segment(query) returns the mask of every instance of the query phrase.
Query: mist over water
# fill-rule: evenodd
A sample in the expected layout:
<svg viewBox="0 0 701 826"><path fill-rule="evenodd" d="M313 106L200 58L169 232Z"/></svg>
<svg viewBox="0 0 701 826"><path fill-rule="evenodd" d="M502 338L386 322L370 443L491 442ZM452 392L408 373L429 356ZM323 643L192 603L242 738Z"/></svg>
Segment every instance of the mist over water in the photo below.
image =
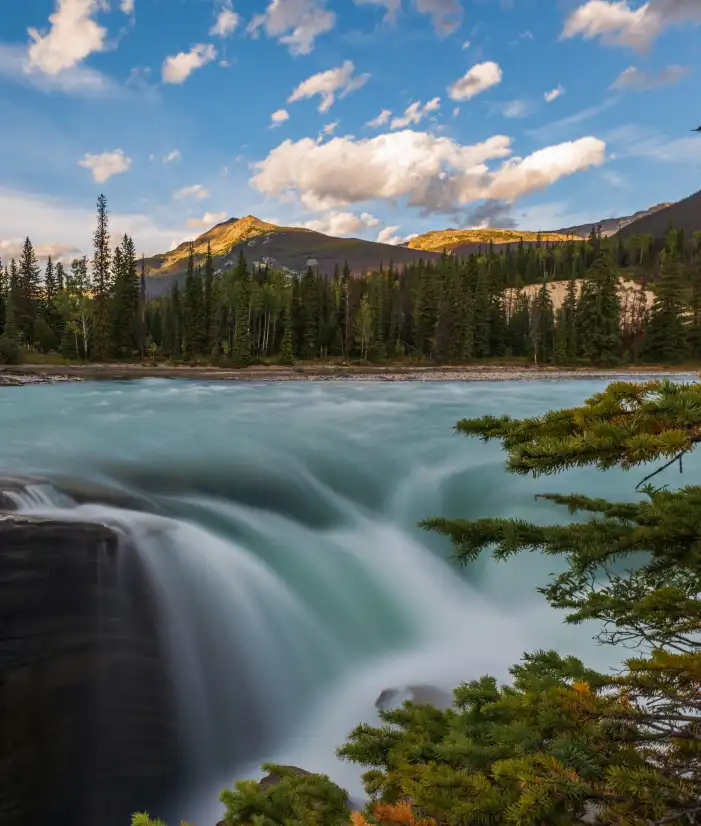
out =
<svg viewBox="0 0 701 826"><path fill-rule="evenodd" d="M131 537L161 601L163 628L193 783L176 791L169 816L212 826L222 814L217 791L237 778L260 776L259 762L272 759L327 773L359 797L359 769L335 760L334 751L357 722L376 720L374 704L381 690L418 682L450 687L488 672L506 681L509 667L524 651L550 647L584 656L593 666L606 667L619 656L592 643L593 627L568 629L535 591L556 563L531 554L498 567L486 557L464 571L453 566L447 541L419 530L415 522L430 516L514 516L546 522L564 521L566 514L533 496L546 491L581 491L613 498L632 498L636 476L580 470L537 481L505 474L501 449L456 435L452 428L459 418L486 414L527 416L579 403L606 385L602 381L478 383L209 383L150 380L12 388L0 393L0 475L34 476L51 482L15 495L23 511L104 522Z"/></svg>

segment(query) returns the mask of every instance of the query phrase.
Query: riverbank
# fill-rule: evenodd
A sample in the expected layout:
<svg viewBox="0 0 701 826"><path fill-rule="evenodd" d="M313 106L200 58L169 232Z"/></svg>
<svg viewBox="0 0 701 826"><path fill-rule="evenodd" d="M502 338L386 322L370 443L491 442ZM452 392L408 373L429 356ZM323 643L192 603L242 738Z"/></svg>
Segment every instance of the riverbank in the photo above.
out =
<svg viewBox="0 0 701 826"><path fill-rule="evenodd" d="M663 375L677 376L695 373L699 368L667 368L659 366L633 367L611 369L593 368L567 368L502 365L478 365L415 367L396 365L373 366L308 364L291 367L274 365L256 365L243 369L194 366L126 364L44 365L29 364L0 370L0 386L51 383L61 381L90 380L114 380L156 378L172 378L226 381L426 381L516 381L582 379L633 377L643 380L648 377Z"/></svg>

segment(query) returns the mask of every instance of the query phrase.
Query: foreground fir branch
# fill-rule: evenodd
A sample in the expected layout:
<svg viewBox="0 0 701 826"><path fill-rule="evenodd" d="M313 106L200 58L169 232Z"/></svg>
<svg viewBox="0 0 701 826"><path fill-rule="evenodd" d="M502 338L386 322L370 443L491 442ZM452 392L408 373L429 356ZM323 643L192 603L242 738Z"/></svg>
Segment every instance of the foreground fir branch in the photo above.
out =
<svg viewBox="0 0 701 826"><path fill-rule="evenodd" d="M523 550L561 557L567 567L539 589L553 607L565 610L567 623L596 621L600 643L618 645L630 655L617 672L606 674L587 668L579 659L552 651L532 652L511 668L512 684L502 687L489 675L457 687L452 708L445 710L406 702L401 709L380 712L380 726L358 725L337 754L367 769L362 778L370 801L364 813L349 813L345 794L325 776L285 777L277 788L263 790L249 781L222 793L228 826L302 826L319 823L381 826L571 826L583 820L601 826L701 825L701 487L692 486L673 491L647 486L633 501L612 502L580 495L543 495L582 519L567 525L542 526L516 519L426 520L422 527L446 535L454 544L457 561L466 565L488 550L500 562ZM490 417L459 422L458 432L503 442L511 473L551 474L573 466L630 468L652 460L676 459L694 448L701 419L701 386L652 382L644 384L614 383L580 407L523 420Z"/></svg>

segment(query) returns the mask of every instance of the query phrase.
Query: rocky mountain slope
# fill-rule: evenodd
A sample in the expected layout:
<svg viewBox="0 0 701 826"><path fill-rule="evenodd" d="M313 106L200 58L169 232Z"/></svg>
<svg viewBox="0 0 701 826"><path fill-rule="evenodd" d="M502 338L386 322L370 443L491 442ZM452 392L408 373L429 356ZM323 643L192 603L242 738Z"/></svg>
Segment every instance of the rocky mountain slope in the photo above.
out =
<svg viewBox="0 0 701 826"><path fill-rule="evenodd" d="M686 238L690 240L695 232L701 232L701 191L675 203L664 206L664 208L650 212L633 223L622 227L618 233L622 238L634 234L649 234L655 237L663 237L669 227L675 227L683 230Z"/></svg>
<svg viewBox="0 0 701 826"><path fill-rule="evenodd" d="M603 236L612 236L624 228L648 216L652 215L673 205L673 202L663 202L647 209L639 211L630 216L609 218L595 222L561 229L556 232L580 238L587 238L590 234L593 227L601 224ZM637 229L630 232L638 233Z"/></svg>
<svg viewBox="0 0 701 826"><path fill-rule="evenodd" d="M520 230L491 228L479 229L450 229L432 231L416 236L406 244L407 248L435 252L452 251L465 246L477 246L492 243L496 245L522 242L529 243L536 243L540 238L540 242L565 242L572 236L561 232L546 232L542 233Z"/></svg>
<svg viewBox="0 0 701 826"><path fill-rule="evenodd" d="M249 263L280 268L295 272L304 272L309 263L325 275L331 275L336 266L341 267L347 262L352 272L363 272L391 262L401 265L424 258L436 257L438 254L353 238L337 238L304 228L279 226L268 223L250 215L240 219L234 218L217 225L194 240L196 258L200 263L206 253L208 243L211 244L215 267L220 270L234 264L241 249ZM169 252L146 259L146 267L149 274L147 284L148 293L155 296L168 290L173 279L181 277L186 270L189 244L185 242Z"/></svg>

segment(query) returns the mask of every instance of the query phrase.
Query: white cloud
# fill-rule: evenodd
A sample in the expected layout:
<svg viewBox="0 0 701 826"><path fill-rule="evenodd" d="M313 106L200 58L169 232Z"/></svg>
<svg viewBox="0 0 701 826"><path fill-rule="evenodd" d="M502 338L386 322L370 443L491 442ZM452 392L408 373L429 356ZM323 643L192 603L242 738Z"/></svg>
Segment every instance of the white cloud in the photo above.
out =
<svg viewBox="0 0 701 826"><path fill-rule="evenodd" d="M506 118L520 118L525 117L532 113L534 107L528 101L518 100L513 100L491 105Z"/></svg>
<svg viewBox="0 0 701 826"><path fill-rule="evenodd" d="M233 33L240 23L240 15L234 12L229 1L227 0L218 11L215 23L209 31L210 36L226 37Z"/></svg>
<svg viewBox="0 0 701 826"><path fill-rule="evenodd" d="M402 3L401 0L354 0L356 5L368 5L381 6L387 9L386 10L385 21L394 22L396 18L397 12L401 10Z"/></svg>
<svg viewBox="0 0 701 826"><path fill-rule="evenodd" d="M135 11L135 0L120 0L120 9L124 14L129 15L134 15Z"/></svg>
<svg viewBox="0 0 701 826"><path fill-rule="evenodd" d="M78 254L89 254L92 249L92 235L95 225L95 206L93 201L79 207L63 198L28 193L0 186L0 225L6 239L24 239L30 227L32 240L36 247L47 253L52 249L57 258L67 253L71 257ZM170 224L159 225L154 219L153 214L111 212L110 217L110 233L114 240L126 233L134 238L138 251L149 255L166 250L173 237L179 233L178 224L182 225L182 217ZM172 205L164 211L165 221L172 221Z"/></svg>
<svg viewBox="0 0 701 826"><path fill-rule="evenodd" d="M76 66L92 53L105 50L107 30L96 23L93 18L98 12L107 10L109 7L104 0L56 0L56 11L49 16L49 32L43 33L34 28L29 28L28 32L31 42L28 49L28 68L53 75Z"/></svg>
<svg viewBox="0 0 701 826"><path fill-rule="evenodd" d="M316 37L333 29L336 19L335 14L324 7L323 0L271 0L264 13L254 16L247 27L246 32L254 37L258 36L260 29L263 28L268 36L276 38L282 43L289 46L291 54L302 55L310 53L313 48Z"/></svg>
<svg viewBox="0 0 701 826"><path fill-rule="evenodd" d="M165 164L181 159L181 152L177 149L175 149L162 158L162 162Z"/></svg>
<svg viewBox="0 0 701 826"><path fill-rule="evenodd" d="M615 96L604 100L601 104L581 110L571 115L549 123L537 128L528 131L528 135L533 137L546 139L556 133L560 133L568 131L571 127L597 116L608 109L616 105L617 101Z"/></svg>
<svg viewBox="0 0 701 826"><path fill-rule="evenodd" d="M547 93L544 94L544 98L547 103L551 103L565 93L565 88L561 85L559 85Z"/></svg>
<svg viewBox="0 0 701 826"><path fill-rule="evenodd" d="M83 66L77 66L52 74L29 70L27 48L16 44L0 44L0 78L32 86L44 92L58 92L90 98L122 97L126 92L103 74L94 69Z"/></svg>
<svg viewBox="0 0 701 826"><path fill-rule="evenodd" d="M412 233L405 236L401 236L396 234L400 227L398 224L384 227L380 230L377 236L376 241L384 244L395 245L406 243L419 234L417 233Z"/></svg>
<svg viewBox="0 0 701 826"><path fill-rule="evenodd" d="M402 117L397 117L393 118L390 124L390 129L401 129L413 124L419 124L430 112L435 111L440 108L440 97L435 97L422 106L420 101L412 103L406 108Z"/></svg>
<svg viewBox="0 0 701 826"><path fill-rule="evenodd" d="M188 52L181 52L174 56L167 57L162 66L162 79L164 83L175 84L181 84L189 77L191 73L216 59L217 55L215 47L211 44L197 44Z"/></svg>
<svg viewBox="0 0 701 826"><path fill-rule="evenodd" d="M454 118L458 116L460 112L460 108L458 107L454 107L452 111L452 115Z"/></svg>
<svg viewBox="0 0 701 826"><path fill-rule="evenodd" d="M390 118L392 114L392 111L387 109L382 109L377 117L367 122L365 126L374 128L382 126L388 123Z"/></svg>
<svg viewBox="0 0 701 826"><path fill-rule="evenodd" d="M503 73L498 63L487 61L474 66L461 78L452 83L448 88L450 98L457 101L469 100L488 89L501 83Z"/></svg>
<svg viewBox="0 0 701 826"><path fill-rule="evenodd" d="M684 23L701 24L701 3L697 0L650 0L637 8L632 8L628 0L589 0L569 14L566 20L561 37L565 39L580 36L586 39L600 38L605 44L625 46L638 50L646 50L666 28Z"/></svg>
<svg viewBox="0 0 701 826"><path fill-rule="evenodd" d="M629 67L621 73L611 86L611 90L623 90L646 91L674 84L687 74L688 69L677 65L672 65L655 72L649 73L640 70L633 66Z"/></svg>
<svg viewBox="0 0 701 826"><path fill-rule="evenodd" d="M435 32L440 35L448 35L455 31L459 26L461 22L463 13L463 8L459 0L415 0L416 8L418 12L428 15L431 19Z"/></svg>
<svg viewBox="0 0 701 826"><path fill-rule="evenodd" d="M310 98L316 95L320 95L321 101L318 108L320 112L326 112L334 104L336 94L340 99L365 85L371 76L367 73L353 77L355 69L352 61L346 60L341 66L314 74L299 84L294 90L288 99L288 103Z"/></svg>
<svg viewBox="0 0 701 826"><path fill-rule="evenodd" d="M339 121L335 121L324 125L321 132L325 135L329 135L333 134L339 123Z"/></svg>
<svg viewBox="0 0 701 826"><path fill-rule="evenodd" d="M79 249L70 245L54 243L35 245L34 249L37 259L44 262L50 255L54 262L61 261L66 262L80 253ZM16 239L0 240L0 260L6 263L13 258L19 258L21 254L25 239L23 238L14 238Z"/></svg>
<svg viewBox="0 0 701 826"><path fill-rule="evenodd" d="M201 218L189 218L186 222L186 227L197 229L208 229L226 220L228 214L225 210L220 212L205 212Z"/></svg>
<svg viewBox="0 0 701 826"><path fill-rule="evenodd" d="M279 109L272 113L271 118L271 125L276 126L280 125L289 119L289 113L284 109Z"/></svg>
<svg viewBox="0 0 701 826"><path fill-rule="evenodd" d="M86 153L82 159L78 161L78 165L91 171L93 180L97 183L104 183L112 177L125 172L129 170L132 164L132 160L124 154L120 148L112 151L96 154Z"/></svg>
<svg viewBox="0 0 701 826"><path fill-rule="evenodd" d="M524 158L512 158L493 171L488 168L487 161L504 158L511 154L511 138L498 134L476 145L461 145L450 139L412 130L405 130L363 139L339 136L319 145L311 137L295 141L287 140L271 151L265 159L255 164L251 185L264 194L284 199L299 198L306 207L315 211L343 208L351 204L378 199L406 198L409 206L416 206L428 211L448 211L465 204L485 199L514 200L524 195L543 189L563 177L602 163L605 155L605 144L596 138L589 137L544 148Z"/></svg>
<svg viewBox="0 0 701 826"><path fill-rule="evenodd" d="M369 228L377 226L380 222L376 217L366 212L356 215L350 212L331 210L322 217L298 224L299 226L325 234L338 237L353 235Z"/></svg>
<svg viewBox="0 0 701 826"><path fill-rule="evenodd" d="M465 50L471 47L471 41L467 40L462 45L462 49Z"/></svg>
<svg viewBox="0 0 701 826"><path fill-rule="evenodd" d="M210 194L206 187L200 184L196 184L177 189L173 194L173 198L176 200L180 200L190 198L197 200L202 200L207 198Z"/></svg>
<svg viewBox="0 0 701 826"><path fill-rule="evenodd" d="M463 14L463 8L459 0L414 0L413 4L417 12L430 16L435 32L439 35L446 35L452 33L460 25ZM402 6L401 0L355 0L356 5L372 5L385 7L387 11L385 21L394 21Z"/></svg>

